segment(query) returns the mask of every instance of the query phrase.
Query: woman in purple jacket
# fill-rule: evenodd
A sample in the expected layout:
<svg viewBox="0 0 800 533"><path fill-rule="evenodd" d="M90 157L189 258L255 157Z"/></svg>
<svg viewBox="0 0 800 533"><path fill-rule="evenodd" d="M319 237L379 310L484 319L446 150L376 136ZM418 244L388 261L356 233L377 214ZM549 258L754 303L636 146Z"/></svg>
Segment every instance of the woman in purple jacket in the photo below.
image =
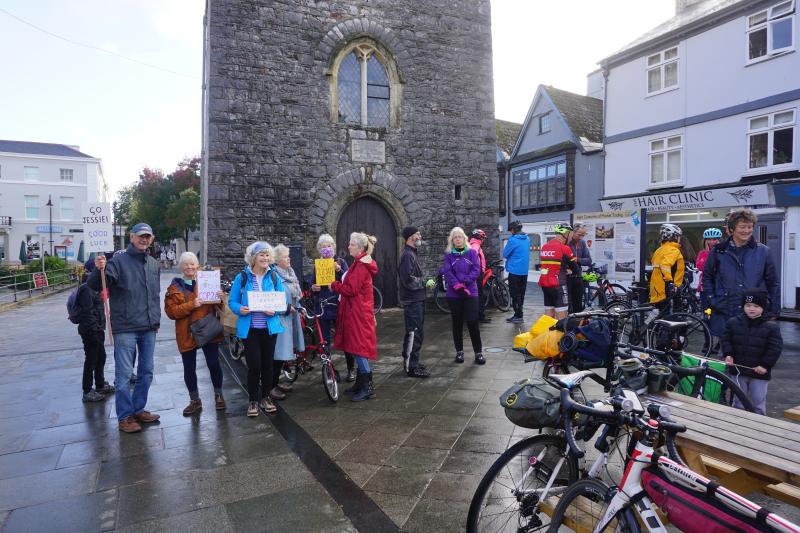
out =
<svg viewBox="0 0 800 533"><path fill-rule="evenodd" d="M482 354L482 346L478 318L479 305L477 285L476 281L480 275L481 268L478 253L468 246L466 234L462 228L456 227L449 232L448 244L444 258L443 272L447 287L447 298L451 312L453 336L456 353L455 363L464 363L463 338L463 323L466 322L475 356L475 363L482 365L486 362Z"/></svg>

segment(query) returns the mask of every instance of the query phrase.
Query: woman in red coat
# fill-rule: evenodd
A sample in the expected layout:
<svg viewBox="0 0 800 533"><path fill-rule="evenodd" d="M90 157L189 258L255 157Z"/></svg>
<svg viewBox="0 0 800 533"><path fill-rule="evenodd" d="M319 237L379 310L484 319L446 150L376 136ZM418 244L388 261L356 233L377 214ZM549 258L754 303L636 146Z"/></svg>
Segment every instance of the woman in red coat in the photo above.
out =
<svg viewBox="0 0 800 533"><path fill-rule="evenodd" d="M338 307L336 332L333 347L355 357L357 368L356 384L348 391L353 393L352 401L362 401L375 397L371 371L367 360L377 359L376 339L373 294L373 278L378 272L377 263L370 257L377 239L373 236L355 232L351 234L348 250L355 261L340 281L334 281L331 285L331 290L341 295Z"/></svg>

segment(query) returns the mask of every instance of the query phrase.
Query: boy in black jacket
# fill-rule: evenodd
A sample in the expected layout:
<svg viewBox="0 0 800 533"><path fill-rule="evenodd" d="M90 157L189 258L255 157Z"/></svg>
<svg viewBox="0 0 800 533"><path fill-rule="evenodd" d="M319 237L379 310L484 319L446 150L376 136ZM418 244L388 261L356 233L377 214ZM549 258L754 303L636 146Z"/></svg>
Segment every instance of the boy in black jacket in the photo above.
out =
<svg viewBox="0 0 800 533"><path fill-rule="evenodd" d="M779 327L777 323L762 316L767 304L767 293L759 289L748 289L743 295L743 314L728 320L721 341L722 351L731 374L738 375L738 383L745 393L747 393L759 414L765 415L767 390L772 368L777 362L781 354L783 342ZM734 407L743 408L741 404L735 400Z"/></svg>
<svg viewBox="0 0 800 533"><path fill-rule="evenodd" d="M76 300L79 311L78 315L79 321L78 330L83 343L85 355L82 384L83 388L83 402L96 402L104 400L106 395L114 392L115 388L104 380L104 367L106 360L106 354L104 346L105 314L104 307L100 293L91 289L85 282L86 277L95 268L94 261L90 260L85 263L86 272L83 284L79 287ZM94 379L95 389L91 388Z"/></svg>

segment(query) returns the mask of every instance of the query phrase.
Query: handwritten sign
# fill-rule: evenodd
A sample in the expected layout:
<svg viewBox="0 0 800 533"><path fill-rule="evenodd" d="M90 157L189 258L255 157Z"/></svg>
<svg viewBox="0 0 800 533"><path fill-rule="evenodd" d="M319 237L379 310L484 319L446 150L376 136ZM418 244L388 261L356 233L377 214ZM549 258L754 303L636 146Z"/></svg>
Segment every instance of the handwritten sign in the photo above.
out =
<svg viewBox="0 0 800 533"><path fill-rule="evenodd" d="M90 253L93 252L108 252L114 250L112 222L110 204L106 203L82 203L82 217L85 240L85 251Z"/></svg>
<svg viewBox="0 0 800 533"><path fill-rule="evenodd" d="M33 274L34 285L36 289L42 288L48 286L48 282L46 272L39 272Z"/></svg>
<svg viewBox="0 0 800 533"><path fill-rule="evenodd" d="M216 293L221 292L221 284L220 271L216 270L211 270L207 271L197 271L198 293L198 297L205 302L219 302L220 300Z"/></svg>
<svg viewBox="0 0 800 533"><path fill-rule="evenodd" d="M248 291L248 306L251 311L270 312L286 312L287 305L285 293L281 291Z"/></svg>
<svg viewBox="0 0 800 533"><path fill-rule="evenodd" d="M315 264L316 284L322 286L329 285L335 281L334 258L327 258L325 259L315 259Z"/></svg>

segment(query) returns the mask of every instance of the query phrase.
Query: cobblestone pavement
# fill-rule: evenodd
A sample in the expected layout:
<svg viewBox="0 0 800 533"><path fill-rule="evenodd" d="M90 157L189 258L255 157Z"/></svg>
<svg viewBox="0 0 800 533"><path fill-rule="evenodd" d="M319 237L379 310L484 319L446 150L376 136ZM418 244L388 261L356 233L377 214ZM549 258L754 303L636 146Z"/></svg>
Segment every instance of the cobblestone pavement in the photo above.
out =
<svg viewBox="0 0 800 533"><path fill-rule="evenodd" d="M512 383L535 370L507 348L519 327L507 324L496 311L492 323L482 329L487 365L473 365L470 351L463 366L454 364L449 317L429 308L422 357L433 376L425 380L407 378L401 370L402 314L398 309L379 314L379 360L373 365L377 399L353 404L347 397L332 405L323 393L318 364L314 371L299 378L277 417L245 418L246 396L235 380L240 366L225 366L226 412L214 412L211 384L203 362L198 363L201 396L206 406L199 416L186 418L180 414L187 400L172 324L165 316L156 347L156 374L147 408L162 414L161 422L134 436L118 433L112 402L82 405L79 394L83 354L75 327L66 320L65 293L0 314L3 331L0 348L0 522L3 531L367 531L463 531L470 498L484 471L506 447L530 433L507 422L496 397ZM800 328L795 324L782 323L787 347L770 388L770 413L778 417L783 408L796 404ZM531 289L526 317L539 316L538 290ZM114 376L111 350L106 377ZM344 360L336 358L337 369L344 370Z"/></svg>

